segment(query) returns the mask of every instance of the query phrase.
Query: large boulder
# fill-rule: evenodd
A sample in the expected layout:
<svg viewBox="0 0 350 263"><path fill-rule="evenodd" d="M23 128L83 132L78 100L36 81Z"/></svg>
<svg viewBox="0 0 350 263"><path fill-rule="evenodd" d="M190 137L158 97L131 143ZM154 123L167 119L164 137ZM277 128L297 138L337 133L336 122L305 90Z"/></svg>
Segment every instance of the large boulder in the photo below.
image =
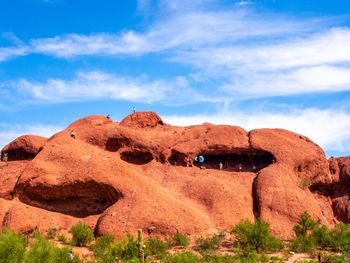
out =
<svg viewBox="0 0 350 263"><path fill-rule="evenodd" d="M156 113L148 112L138 112L128 116L119 123L103 116L95 115L80 119L47 140L43 139L32 148L20 138L9 144L5 150L24 149L26 153L33 153L35 157L28 161L3 163L0 167L0 182L6 186L0 193L1 216L4 226L23 231L29 231L34 228L46 229L57 221L62 228L68 228L78 221L83 221L94 227L97 235L108 233L118 236L131 232L135 234L138 228L142 228L152 235L169 235L179 231L191 235L203 234L220 229L229 230L241 220L260 218L268 221L274 233L287 240L293 236L292 229L302 212L308 211L314 219L330 227L338 220L347 221L349 217L348 192L339 188L337 193L344 192L339 200L329 189L348 179L347 160L335 160L328 162L322 149L306 137L282 129L259 129L248 132L237 126L205 124L185 127L178 127L165 124ZM19 220L20 215L34 212L42 219L31 220L27 225ZM203 165L196 163L193 158L201 154L205 160ZM69 135L72 131L76 134L75 139Z"/></svg>

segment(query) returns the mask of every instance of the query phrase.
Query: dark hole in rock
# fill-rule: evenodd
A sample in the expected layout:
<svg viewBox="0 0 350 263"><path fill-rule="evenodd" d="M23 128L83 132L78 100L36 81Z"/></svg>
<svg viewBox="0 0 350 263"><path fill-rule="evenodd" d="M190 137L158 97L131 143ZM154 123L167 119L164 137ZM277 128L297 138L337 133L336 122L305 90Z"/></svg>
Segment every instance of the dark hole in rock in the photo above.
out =
<svg viewBox="0 0 350 263"><path fill-rule="evenodd" d="M120 138L109 138L106 143L106 145L105 147L107 151L115 152L119 150L121 147L126 146L130 144L130 141L126 138L122 137Z"/></svg>
<svg viewBox="0 0 350 263"><path fill-rule="evenodd" d="M239 172L257 172L273 163L275 158L271 153L263 151L253 151L249 152L231 153L209 154L201 154L204 156L205 160L204 166L208 169L220 169L220 161L222 164L222 169L225 170Z"/></svg>
<svg viewBox="0 0 350 263"><path fill-rule="evenodd" d="M168 162L172 165L185 166L187 165L186 158L187 160L187 156L183 153L181 153L175 150L173 150L171 151L171 155L168 159Z"/></svg>
<svg viewBox="0 0 350 263"><path fill-rule="evenodd" d="M25 149L15 149L17 150L12 150L7 152L8 154L8 161L25 160L31 160L35 158L36 154L36 153L29 152L24 150Z"/></svg>
<svg viewBox="0 0 350 263"><path fill-rule="evenodd" d="M134 151L130 151L122 152L120 155L121 159L125 161L130 163L139 165L146 164L153 160L153 156L150 152L144 151L140 151L136 150Z"/></svg>
<svg viewBox="0 0 350 263"><path fill-rule="evenodd" d="M207 169L220 169L220 163L222 163L222 169L227 171L242 172L257 172L273 163L275 161L275 157L270 153L265 151L257 150L237 150L237 152L223 151L215 153L205 153L197 154L204 156L205 160L203 166ZM187 166L191 159L184 154L173 150L168 162L173 165ZM192 161L194 165L198 166L200 165L193 160Z"/></svg>
<svg viewBox="0 0 350 263"><path fill-rule="evenodd" d="M65 214L77 217L85 217L91 215L99 214L106 210L110 206L117 202L121 198L123 197L122 193L111 186L106 184L93 181L89 181L85 182L76 182L72 184L65 185L51 186L42 185L33 187L25 186L17 190L20 201L21 201L27 204L48 210Z"/></svg>

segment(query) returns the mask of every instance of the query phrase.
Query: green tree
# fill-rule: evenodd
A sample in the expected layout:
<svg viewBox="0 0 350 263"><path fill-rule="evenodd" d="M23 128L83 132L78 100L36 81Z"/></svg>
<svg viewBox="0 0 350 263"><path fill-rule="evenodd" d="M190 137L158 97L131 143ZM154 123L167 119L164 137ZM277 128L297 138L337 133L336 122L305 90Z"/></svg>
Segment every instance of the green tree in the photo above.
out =
<svg viewBox="0 0 350 263"><path fill-rule="evenodd" d="M297 237L300 236L307 236L307 234L313 230L313 229L317 224L317 222L311 219L311 217L306 211L302 213L300 217L297 225L295 225L293 229Z"/></svg>

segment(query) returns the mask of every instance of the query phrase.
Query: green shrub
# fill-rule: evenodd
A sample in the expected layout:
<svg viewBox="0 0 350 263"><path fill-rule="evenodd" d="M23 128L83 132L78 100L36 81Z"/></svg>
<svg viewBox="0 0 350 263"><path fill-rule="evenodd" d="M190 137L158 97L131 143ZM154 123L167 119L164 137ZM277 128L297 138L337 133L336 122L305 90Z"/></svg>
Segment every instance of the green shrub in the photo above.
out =
<svg viewBox="0 0 350 263"><path fill-rule="evenodd" d="M269 256L265 254L261 254L260 259L261 262L269 262Z"/></svg>
<svg viewBox="0 0 350 263"><path fill-rule="evenodd" d="M307 236L314 228L317 224L317 222L311 219L311 216L305 211L306 212L302 213L300 217L297 225L295 225L293 229L297 237L302 236Z"/></svg>
<svg viewBox="0 0 350 263"><path fill-rule="evenodd" d="M50 263L54 263L58 262L63 263L70 263L69 252L69 248L58 248L51 243L42 236L35 233L35 238L25 258L25 263L43 263L41 262ZM74 257L76 258L74 262L79 262L78 257Z"/></svg>
<svg viewBox="0 0 350 263"><path fill-rule="evenodd" d="M56 228L50 228L47 232L47 238L50 239L54 239L56 236L58 229Z"/></svg>
<svg viewBox="0 0 350 263"><path fill-rule="evenodd" d="M26 238L21 234L7 230L3 230L0 234L0 263L5 263L9 262L14 263L18 263L22 262L24 257L25 249L27 242Z"/></svg>
<svg viewBox="0 0 350 263"><path fill-rule="evenodd" d="M188 246L189 244L189 239L183 234L179 232L178 232L173 236L172 240L172 244L176 246Z"/></svg>
<svg viewBox="0 0 350 263"><path fill-rule="evenodd" d="M229 263L236 262L236 257L232 255L205 255L201 260L201 262L210 263Z"/></svg>
<svg viewBox="0 0 350 263"><path fill-rule="evenodd" d="M340 224L337 224L332 232L334 241L334 246L336 250L340 251L349 257L350 257L350 225L347 225L343 223L338 223Z"/></svg>
<svg viewBox="0 0 350 263"><path fill-rule="evenodd" d="M112 248L116 247L114 245L114 237L110 235L103 235L97 239L95 244L93 247L93 251L98 259L102 262L109 263L109 262L113 263L115 258L117 255L116 251Z"/></svg>
<svg viewBox="0 0 350 263"><path fill-rule="evenodd" d="M57 237L58 241L59 241L65 244L67 243L67 237L65 235L61 234L60 233Z"/></svg>
<svg viewBox="0 0 350 263"><path fill-rule="evenodd" d="M318 246L323 249L327 248L331 248L335 249L336 245L335 246L334 234L326 227L318 224L316 225L315 225L310 236L310 238L314 240L314 241L317 245Z"/></svg>
<svg viewBox="0 0 350 263"><path fill-rule="evenodd" d="M305 190L306 189L310 187L312 183L309 179L303 178L301 178L299 184L300 187Z"/></svg>
<svg viewBox="0 0 350 263"><path fill-rule="evenodd" d="M134 237L130 234L128 234L127 238L127 242L125 247L122 253L122 258L125 259L130 260L137 259L138 257L138 241L134 239Z"/></svg>
<svg viewBox="0 0 350 263"><path fill-rule="evenodd" d="M250 251L252 252L245 252L237 254L235 258L237 260L232 262L249 263L257 263L259 262L259 258L256 252L254 251Z"/></svg>
<svg viewBox="0 0 350 263"><path fill-rule="evenodd" d="M308 236L299 236L297 237L291 241L290 246L290 248L292 251L300 253L301 252L311 252L315 250L316 248L316 243L314 239L312 237Z"/></svg>
<svg viewBox="0 0 350 263"><path fill-rule="evenodd" d="M277 256L273 256L270 258L270 262L273 263L281 263L285 262L283 259Z"/></svg>
<svg viewBox="0 0 350 263"><path fill-rule="evenodd" d="M339 263L350 262L348 261L347 261L344 255L334 255L328 254L322 257L322 262L325 263Z"/></svg>
<svg viewBox="0 0 350 263"><path fill-rule="evenodd" d="M183 252L177 253L173 255L169 255L165 257L162 261L164 263L200 263L200 259L192 252L188 251Z"/></svg>
<svg viewBox="0 0 350 263"><path fill-rule="evenodd" d="M161 258L165 256L166 252L166 251L169 247L169 245L168 243L156 238L150 238L146 243L146 254L149 255L154 255L158 258Z"/></svg>
<svg viewBox="0 0 350 263"><path fill-rule="evenodd" d="M270 228L268 223L261 220L256 220L253 224L246 220L242 222L233 228L232 232L235 237L235 241L239 246L239 247L245 251L250 251L254 250L260 253L260 252L268 250L270 251L274 251L282 248L283 246L281 241L272 235Z"/></svg>
<svg viewBox="0 0 350 263"><path fill-rule="evenodd" d="M208 252L212 252L216 250L220 247L221 243L223 240L225 236L225 231L224 233L223 231L216 234L215 234L208 238L205 238L201 237L196 240L196 248L199 252L204 253Z"/></svg>
<svg viewBox="0 0 350 263"><path fill-rule="evenodd" d="M90 228L85 224L81 222L79 222L71 228L69 232L73 235L72 242L73 245L82 246L89 244L93 239L94 237L92 232Z"/></svg>

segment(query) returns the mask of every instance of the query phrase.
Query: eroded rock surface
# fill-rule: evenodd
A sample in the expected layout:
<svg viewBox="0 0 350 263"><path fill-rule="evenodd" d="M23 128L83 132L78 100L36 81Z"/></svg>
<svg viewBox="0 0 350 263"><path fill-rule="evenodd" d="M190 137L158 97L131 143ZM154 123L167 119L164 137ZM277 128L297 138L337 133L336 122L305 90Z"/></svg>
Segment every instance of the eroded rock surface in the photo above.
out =
<svg viewBox="0 0 350 263"><path fill-rule="evenodd" d="M168 235L180 231L190 235L207 233L220 228L230 230L232 226L244 219L260 218L269 221L274 232L283 238L291 238L293 234L292 228L302 212L308 211L313 218L330 227L338 220L350 222L349 188L350 184L350 159L344 158L326 160L323 150L306 137L281 129L259 129L248 132L236 126L206 124L186 127L176 127L165 124L157 114L150 112L138 112L128 116L119 123L102 116L89 116L76 121L49 139L26 136L20 137L1 150L9 153L9 162L0 164L0 183L5 186L0 190L0 218L2 225L25 232L35 229L47 230L52 223L67 229L79 220L94 226L96 235L107 233L120 236L128 232L135 233L139 227L148 230L150 234ZM205 157L204 170L193 160L198 154ZM25 221L19 219L21 214L35 214L35 218ZM69 136L72 129L76 135L75 139Z"/></svg>

